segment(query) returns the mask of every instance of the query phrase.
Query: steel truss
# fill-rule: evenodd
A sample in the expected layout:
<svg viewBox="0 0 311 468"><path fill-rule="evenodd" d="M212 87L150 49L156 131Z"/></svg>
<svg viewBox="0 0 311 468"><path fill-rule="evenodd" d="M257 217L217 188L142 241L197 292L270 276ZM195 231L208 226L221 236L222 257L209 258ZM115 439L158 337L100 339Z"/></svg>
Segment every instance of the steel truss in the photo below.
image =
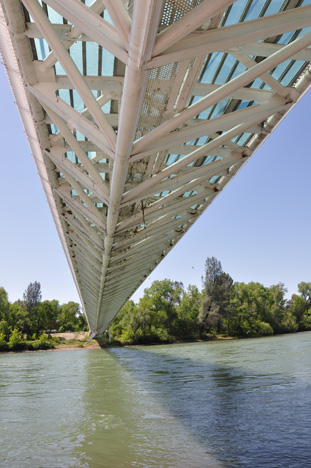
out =
<svg viewBox="0 0 311 468"><path fill-rule="evenodd" d="M311 7L298 0L285 1L280 10L274 11L271 0L263 1L254 18L255 1L225 0L96 0L92 2L75 0L0 0L0 45L3 59L44 189L86 314L92 337L104 331L127 300L225 186L310 86L311 33L306 30L311 23Z"/></svg>

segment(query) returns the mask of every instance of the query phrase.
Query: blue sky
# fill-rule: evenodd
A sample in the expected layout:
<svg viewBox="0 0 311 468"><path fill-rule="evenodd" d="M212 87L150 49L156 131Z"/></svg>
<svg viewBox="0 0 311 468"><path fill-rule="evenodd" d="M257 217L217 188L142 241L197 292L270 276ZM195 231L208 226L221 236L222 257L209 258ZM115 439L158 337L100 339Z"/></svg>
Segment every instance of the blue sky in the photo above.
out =
<svg viewBox="0 0 311 468"><path fill-rule="evenodd" d="M135 301L141 296L144 288L149 286L156 279L168 278L201 287L201 277L204 272L204 264L207 257L215 255L222 263L223 269L231 275L235 281L258 281L267 286L281 282L285 283L289 296L297 291L297 284L301 281L311 281L311 250L310 246L311 222L310 208L311 194L310 110L311 106L311 92L304 97L195 224L134 295ZM48 207L6 76L1 65L0 78L2 105L0 132L1 136L0 207L0 285L6 289L12 302L22 297L24 291L30 282L40 281L44 299L57 299L62 303L72 300L80 301Z"/></svg>

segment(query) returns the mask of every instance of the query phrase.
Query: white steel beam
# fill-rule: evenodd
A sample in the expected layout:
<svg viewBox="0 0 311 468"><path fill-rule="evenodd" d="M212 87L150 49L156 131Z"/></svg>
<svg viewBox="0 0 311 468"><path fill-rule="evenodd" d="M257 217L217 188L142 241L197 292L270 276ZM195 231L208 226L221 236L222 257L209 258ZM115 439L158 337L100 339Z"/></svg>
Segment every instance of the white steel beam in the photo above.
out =
<svg viewBox="0 0 311 468"><path fill-rule="evenodd" d="M72 44L77 40L82 39L83 35L81 30L76 26L71 26L70 31L70 40L63 40L63 44L66 49L69 49ZM40 63L40 67L43 72L49 71L57 62L57 58L54 54L52 50L47 57ZM94 0L90 7L90 11L91 10L99 15L103 12L103 7L102 0ZM85 34L84 37L85 39Z"/></svg>
<svg viewBox="0 0 311 468"><path fill-rule="evenodd" d="M128 50L130 33L131 27L131 19L125 6L122 0L102 0L106 8L123 43L127 51Z"/></svg>
<svg viewBox="0 0 311 468"><path fill-rule="evenodd" d="M141 184L125 194L122 201L125 203L132 200L132 197L136 198L139 194L143 195L145 190L156 184L161 180L180 171L184 167L202 157L209 155L211 151L222 145L223 145L240 134L246 131L249 127L254 125L258 120L254 121L250 121L247 123L238 125L227 132L221 135L204 145L200 147L180 160L174 163L155 175L151 178L141 183Z"/></svg>
<svg viewBox="0 0 311 468"><path fill-rule="evenodd" d="M121 95L122 93L123 85L124 81L124 77L114 76L109 77L105 76L84 76L84 79L88 86L91 90L95 90L115 92L116 94ZM55 90L58 89L72 89L72 83L66 75L59 75L55 77L55 82L54 86Z"/></svg>
<svg viewBox="0 0 311 468"><path fill-rule="evenodd" d="M216 2L212 0L205 0L176 22L167 27L166 29L159 33L153 51L153 56L157 56L184 37L188 35L198 28L208 20L215 16L215 15L234 2L234 0L219 0Z"/></svg>
<svg viewBox="0 0 311 468"><path fill-rule="evenodd" d="M70 254L62 228L61 220L53 193L52 186L42 153L38 136L33 110L25 87L24 78L21 68L30 60L28 44L24 44L25 40L22 33L23 29L23 20L20 3L12 0L8 2L0 2L0 46L1 54L9 79L16 104L17 104L24 128L41 181L56 227L59 236L75 283L77 287L82 306L85 310L84 300L78 287L78 282L76 274L71 262ZM19 45L25 45L25 48L17 52L16 47L16 42ZM15 41L13 44L12 37L16 33Z"/></svg>
<svg viewBox="0 0 311 468"><path fill-rule="evenodd" d="M289 94L289 89L280 84L276 79L267 72L258 77L274 91L279 95L285 97ZM256 65L257 62L249 57L245 55L238 52L231 52L232 56L249 69Z"/></svg>
<svg viewBox="0 0 311 468"><path fill-rule="evenodd" d="M170 218L172 220L173 217L181 214L184 209L190 209L194 205L201 202L203 198L204 199L209 197L211 193L207 192L206 193L193 195L190 197L181 198L180 200L167 206L162 207L161 209L155 212L148 213L143 220L133 216L119 225L117 231L119 233L124 232L131 228L140 227L142 223L147 225L147 229L150 224L161 220L161 224L166 222L166 218Z"/></svg>
<svg viewBox="0 0 311 468"><path fill-rule="evenodd" d="M69 210L64 209L62 213L62 216L64 216L68 222L72 222L76 217L79 222L80 222L84 229L88 234L90 238L91 238L95 245L97 245L102 249L103 249L104 241L97 232L89 223L86 219L81 212L79 212L76 208L71 205ZM68 212L70 211L71 213Z"/></svg>
<svg viewBox="0 0 311 468"><path fill-rule="evenodd" d="M85 205L86 205L91 215L92 214L94 218L95 219L96 219L100 222L102 218L102 216L98 209L95 207L92 201L86 194L82 188L76 180L67 172L62 168L61 167L61 171L62 171L67 183L70 185L70 189L71 189L75 190L77 194ZM70 194L71 200L76 200L77 202L76 198L71 195Z"/></svg>
<svg viewBox="0 0 311 468"><path fill-rule="evenodd" d="M165 54L155 57L146 65L149 69L165 65L170 63L204 55L215 52L226 50L239 45L275 36L310 26L311 10L311 6L296 8L277 14L213 30L191 35L173 46L167 49Z"/></svg>
<svg viewBox="0 0 311 468"><path fill-rule="evenodd" d="M209 164L200 168L192 169L189 173L185 173L169 179L162 181L157 185L155 187L151 188L144 194L144 198L152 197L156 191L156 193L169 190L169 191L174 190L182 185L199 179L201 174L205 174L206 179L216 176L222 175L224 171L228 169L239 161L239 159L232 158L232 160L219 161L219 164L211 165Z"/></svg>
<svg viewBox="0 0 311 468"><path fill-rule="evenodd" d="M101 262L101 256L98 251L94 248L92 244L87 242L87 241L72 229L68 227L66 234L74 243L78 245L79 248L92 259L95 259L99 261L97 262Z"/></svg>
<svg viewBox="0 0 311 468"><path fill-rule="evenodd" d="M138 153L141 158L158 151L167 150L173 145L187 142L199 137L208 136L219 131L226 131L235 126L240 122L245 123L248 119L252 121L256 120L258 122L281 110L285 110L289 106L284 99L275 96L268 101L259 105L254 105L250 107L226 114L216 118L200 123L191 125L162 137L160 141L154 142L146 147L143 152Z"/></svg>
<svg viewBox="0 0 311 468"><path fill-rule="evenodd" d="M100 250L98 251L103 251L103 243L100 238L90 234L89 230L87 229L80 223L78 221L73 215L71 215L67 212L66 212L62 214L62 215L69 227L70 227L76 231L79 235L83 236L83 239L87 241Z"/></svg>
<svg viewBox="0 0 311 468"><path fill-rule="evenodd" d="M74 258L77 262L81 262L83 264L85 263L86 268L89 272L90 276L91 275L93 274L93 278L95 278L99 275L99 271L98 267L94 265L94 259L91 259L89 255L81 250L78 246L77 244L70 240L69 244L70 248L74 254Z"/></svg>
<svg viewBox="0 0 311 468"><path fill-rule="evenodd" d="M93 212L89 210L70 194L70 187L71 186L67 187L63 185L57 188L54 188L54 190L66 204L73 207L74 209L87 219L89 219L98 229L104 233L106 233L106 224L103 218L97 215L95 216Z"/></svg>
<svg viewBox="0 0 311 468"><path fill-rule="evenodd" d="M235 91L227 96L228 98L233 99L242 100L257 101L261 102L265 101L269 99L273 96L273 91L260 89L250 88L245 88L245 87ZM195 83L195 84L192 90L192 96L205 96L216 90L217 90L222 86L220 85L200 83ZM287 88L287 94L290 92Z"/></svg>
<svg viewBox="0 0 311 468"><path fill-rule="evenodd" d="M101 195L106 201L105 202L109 202L109 193L107 185L103 180L100 175L95 168L93 164L86 154L82 149L80 145L72 133L67 126L64 120L60 117L54 112L45 105L45 110L50 116L56 126L72 150L80 160L86 170L90 175L96 184Z"/></svg>
<svg viewBox="0 0 311 468"><path fill-rule="evenodd" d="M105 117L101 109L97 103L91 91L85 82L73 59L72 58L54 30L45 13L37 0L23 0L24 4L31 14L41 30L50 47L66 72L74 87L78 92L95 121L101 130L106 139L109 143L111 149L115 149L115 133ZM74 1L74 3L85 6L80 2Z"/></svg>
<svg viewBox="0 0 311 468"><path fill-rule="evenodd" d="M286 46L279 44L263 42L252 42L247 44L242 44L237 47L233 48L232 51L235 52L239 52L250 56L267 57L280 50ZM311 62L311 50L309 47L298 52L290 58L294 60L299 60L309 62ZM231 54L231 49L228 50Z"/></svg>
<svg viewBox="0 0 311 468"><path fill-rule="evenodd" d="M82 186L94 194L99 200L107 205L108 201L109 194L107 189L104 190L103 184L99 185L94 182L91 178L76 165L64 156L64 149L60 147L56 148L55 147L50 150L45 149L45 154L52 160L54 164L58 167L61 172L65 172L67 173L78 182L82 184ZM90 203L90 199L88 197L88 204Z"/></svg>
<svg viewBox="0 0 311 468"><path fill-rule="evenodd" d="M27 85L27 89L36 97L43 107L46 106L52 110L57 114L71 126L81 132L84 136L88 138L100 149L106 153L107 157L114 158L114 152L109 145L109 143L106 139L104 134L93 124L89 120L84 117L77 111L64 101L50 93L50 87L41 83L33 86Z"/></svg>
<svg viewBox="0 0 311 468"><path fill-rule="evenodd" d="M280 63L288 59L295 53L311 44L311 33L308 32L280 50L270 56L224 85L173 117L168 121L164 123L134 143L133 148L133 154L140 152L150 142L162 137L179 126L202 112L226 97L231 93L245 86Z"/></svg>
<svg viewBox="0 0 311 468"><path fill-rule="evenodd" d="M137 0L134 5L131 31L129 45L129 58L128 65L126 69L123 95L120 112L120 117L116 147L116 155L112 173L110 199L110 208L108 212L107 223L107 235L105 239L105 253L103 258L103 262L100 292L98 301L97 316L99 318L103 290L115 231L118 220L121 200L123 194L129 160L138 120L146 82L147 74L143 69L143 65L146 59L150 58L156 34L162 7L162 3L155 0Z"/></svg>
<svg viewBox="0 0 311 468"><path fill-rule="evenodd" d="M47 4L74 25L81 31L97 43L124 62L125 64L128 58L126 50L124 50L122 42L117 32L113 26L81 2L77 0L66 0L66 2L59 0L46 0L45 4Z"/></svg>

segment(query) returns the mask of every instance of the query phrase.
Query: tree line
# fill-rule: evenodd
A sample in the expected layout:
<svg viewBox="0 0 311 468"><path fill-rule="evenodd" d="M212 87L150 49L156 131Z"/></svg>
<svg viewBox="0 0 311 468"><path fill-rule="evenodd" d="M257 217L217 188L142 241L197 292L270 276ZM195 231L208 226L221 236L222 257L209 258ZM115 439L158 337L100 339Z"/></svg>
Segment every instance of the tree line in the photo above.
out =
<svg viewBox="0 0 311 468"><path fill-rule="evenodd" d="M179 341L188 341L210 339L220 335L231 337L252 337L311 330L311 282L302 282L298 284L298 294L294 294L290 300L286 299L286 289L283 283L268 287L256 282L245 283L241 282L234 282L230 275L223 271L221 262L214 257L206 259L204 275L202 279L203 287L201 291L195 286L191 285L185 288L183 283L166 279L159 281L154 281L150 287L145 289L143 296L137 304L129 300L111 324L111 334L115 343L126 344L173 343ZM61 332L87 330L87 323L85 317L81 312L79 304L71 301L66 304L61 304L56 300L42 301L41 287L39 281L29 284L23 295L23 300L19 300L11 304L8 300L8 295L4 288L0 288L0 350L17 349L21 340L33 340L37 343L28 347L46 347L47 334L53 330Z"/></svg>
<svg viewBox="0 0 311 468"><path fill-rule="evenodd" d="M167 279L153 282L150 288L145 289L144 294L137 304L132 301L128 301L118 316L114 319L111 329L113 338L124 344L140 344L183 341L213 338L219 335L235 337L252 337L311 330L311 283L302 282L298 284L299 294L293 296L288 301L285 296L287 291L283 283L268 287L256 282L245 283L241 282L234 282L230 275L223 271L221 264L214 256L206 260L202 292L195 286L189 286L186 290L182 283Z"/></svg>
<svg viewBox="0 0 311 468"><path fill-rule="evenodd" d="M43 349L48 347L47 336L43 335L52 331L64 332L68 330L73 331L87 330L87 323L84 315L81 313L79 304L72 301L65 304L59 304L58 300L48 300L42 301L41 285L37 281L30 283L23 295L23 300L18 300L11 304L8 299L8 294L4 288L0 286L0 350L19 349ZM35 345L29 343L36 342Z"/></svg>

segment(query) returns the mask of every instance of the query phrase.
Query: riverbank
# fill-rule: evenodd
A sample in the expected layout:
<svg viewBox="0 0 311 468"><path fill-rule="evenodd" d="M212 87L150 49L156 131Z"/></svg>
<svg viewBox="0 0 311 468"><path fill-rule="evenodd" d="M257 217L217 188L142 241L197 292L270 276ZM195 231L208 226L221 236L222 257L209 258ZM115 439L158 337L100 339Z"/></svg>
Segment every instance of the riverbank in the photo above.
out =
<svg viewBox="0 0 311 468"><path fill-rule="evenodd" d="M17 353L28 353L48 351L65 351L70 350L93 349L118 348L129 348L152 347L167 345L174 345L187 344L219 342L241 340L267 338L272 338L272 336L242 337L224 336L218 335L204 339L197 339L172 342L145 343L135 344L122 344L121 342L113 340L110 344L107 338L102 338L98 340L92 340L88 343L89 332L81 332L77 333L67 332L53 334L53 339L49 341L49 347L36 349L8 349L4 351L0 351L0 354ZM303 334L311 333L311 331L303 331L294 333L273 335L273 337L279 336L278 337L290 335Z"/></svg>
<svg viewBox="0 0 311 468"><path fill-rule="evenodd" d="M100 346L96 340L91 340L89 343L89 333L84 331L78 332L72 332L54 333L50 335L55 343L54 350L80 349L85 349L100 348Z"/></svg>
<svg viewBox="0 0 311 468"><path fill-rule="evenodd" d="M66 332L64 333L54 333L47 335L41 335L39 339L33 340L17 339L13 344L12 342L6 343L1 343L0 350L1 354L26 352L27 353L31 352L54 351L66 350L83 349L100 349L100 346L96 340L88 341L89 337L89 332Z"/></svg>
<svg viewBox="0 0 311 468"><path fill-rule="evenodd" d="M48 336L42 347L34 345L40 340L31 342L21 341L20 346L15 349L8 348L0 351L0 354L4 354L11 353L53 351L91 349L96 349L116 347L137 347L148 346L171 345L175 344L198 343L216 341L225 341L239 339L238 337L231 337L219 335L204 339L177 341L173 343L171 342L144 343L136 344L129 344L131 343L124 344L116 340L112 340L110 344L108 338L102 338L88 342L89 336L89 332L65 332L63 333L54 333Z"/></svg>

